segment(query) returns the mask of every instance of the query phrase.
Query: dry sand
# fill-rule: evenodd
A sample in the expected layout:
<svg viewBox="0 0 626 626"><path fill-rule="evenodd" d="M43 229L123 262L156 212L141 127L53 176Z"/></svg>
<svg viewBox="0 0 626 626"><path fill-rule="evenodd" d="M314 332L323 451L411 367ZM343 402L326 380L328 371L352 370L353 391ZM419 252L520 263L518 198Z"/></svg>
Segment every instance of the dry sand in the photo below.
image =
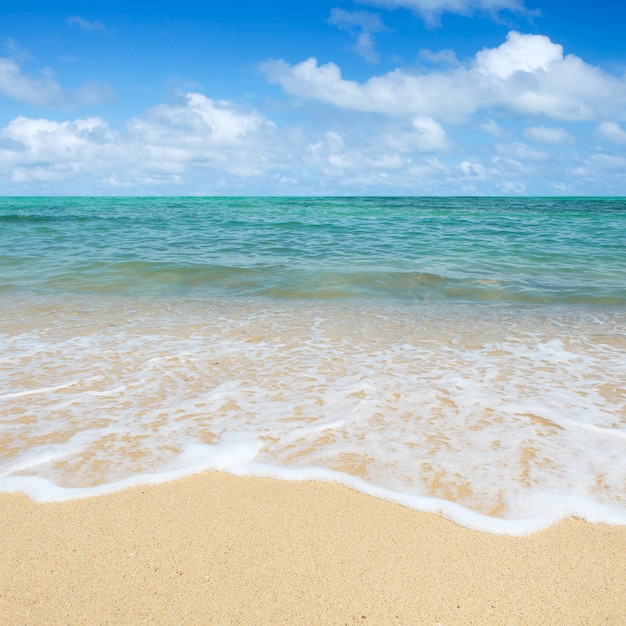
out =
<svg viewBox="0 0 626 626"><path fill-rule="evenodd" d="M347 490L340 486L315 483L292 483L208 473L164 485L136 488L115 494L60 504L36 504L19 495L0 495L0 623L5 624L586 624L626 624L626 528L598 526L568 520L546 531L519 539L474 533L433 515L420 513Z"/></svg>

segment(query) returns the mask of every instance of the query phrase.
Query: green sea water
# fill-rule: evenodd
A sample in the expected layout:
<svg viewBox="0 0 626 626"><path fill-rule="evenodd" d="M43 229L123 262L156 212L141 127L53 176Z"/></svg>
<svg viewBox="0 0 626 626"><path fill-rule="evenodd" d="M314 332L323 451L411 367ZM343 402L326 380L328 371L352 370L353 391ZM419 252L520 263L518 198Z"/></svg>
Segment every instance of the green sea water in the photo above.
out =
<svg viewBox="0 0 626 626"><path fill-rule="evenodd" d="M4 291L75 292L184 296L202 296L336 299L363 298L521 302L569 302L608 304L626 304L624 272L626 265L626 199L324 198L4 198L0 200L0 289Z"/></svg>

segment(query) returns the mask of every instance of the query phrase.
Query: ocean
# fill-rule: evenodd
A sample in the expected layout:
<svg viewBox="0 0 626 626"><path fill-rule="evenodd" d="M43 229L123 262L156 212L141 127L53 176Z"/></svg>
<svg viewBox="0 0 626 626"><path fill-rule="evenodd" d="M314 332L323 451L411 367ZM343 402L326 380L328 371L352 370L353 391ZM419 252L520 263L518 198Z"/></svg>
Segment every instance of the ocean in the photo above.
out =
<svg viewBox="0 0 626 626"><path fill-rule="evenodd" d="M435 512L473 530L525 535L572 515L592 522L626 525L626 198L13 198L3 197L0 208L0 492L23 492L36 501L56 501L95 495L136 485L162 482L206 470L296 480L330 481L422 511Z"/></svg>

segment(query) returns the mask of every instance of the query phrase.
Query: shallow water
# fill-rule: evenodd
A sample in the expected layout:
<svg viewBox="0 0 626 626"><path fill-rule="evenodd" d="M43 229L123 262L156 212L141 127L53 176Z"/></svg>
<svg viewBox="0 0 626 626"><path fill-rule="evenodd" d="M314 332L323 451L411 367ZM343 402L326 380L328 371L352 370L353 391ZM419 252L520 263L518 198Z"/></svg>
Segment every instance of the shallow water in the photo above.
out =
<svg viewBox="0 0 626 626"><path fill-rule="evenodd" d="M422 510L435 511L469 527L491 532L524 533L571 515L609 523L626 524L626 201L616 199L3 199L0 203L0 379L0 491L23 491L38 501L72 498L209 469L245 474L332 480Z"/></svg>

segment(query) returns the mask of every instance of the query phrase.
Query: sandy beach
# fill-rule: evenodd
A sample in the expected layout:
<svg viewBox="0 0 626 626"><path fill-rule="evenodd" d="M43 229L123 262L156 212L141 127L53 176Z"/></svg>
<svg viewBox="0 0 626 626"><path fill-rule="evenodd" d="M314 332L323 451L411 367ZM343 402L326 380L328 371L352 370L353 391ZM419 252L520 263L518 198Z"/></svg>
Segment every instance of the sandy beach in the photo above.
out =
<svg viewBox="0 0 626 626"><path fill-rule="evenodd" d="M528 537L514 538L475 533L435 516L416 512L330 484L233 477L217 473L206 473L167 484L135 488L109 495L58 504L36 504L20 494L0 496L0 612L3 624L529 624L626 624L626 528L567 521Z"/></svg>

